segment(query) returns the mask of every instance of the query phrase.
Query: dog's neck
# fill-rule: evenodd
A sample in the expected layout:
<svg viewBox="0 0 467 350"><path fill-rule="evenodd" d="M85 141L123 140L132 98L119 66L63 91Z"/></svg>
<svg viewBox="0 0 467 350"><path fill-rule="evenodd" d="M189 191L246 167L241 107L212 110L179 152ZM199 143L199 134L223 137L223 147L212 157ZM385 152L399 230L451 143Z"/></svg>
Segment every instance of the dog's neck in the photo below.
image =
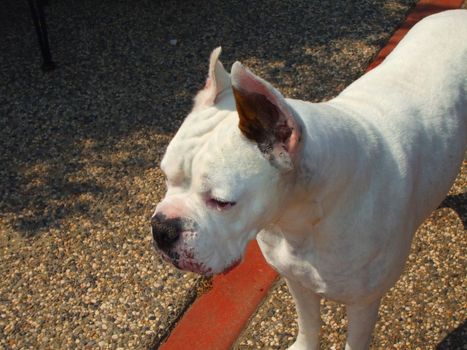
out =
<svg viewBox="0 0 467 350"><path fill-rule="evenodd" d="M322 221L334 210L341 196L349 196L357 189L352 187L364 186L370 175L369 163L373 161L378 146L375 132L371 126L358 118L345 113L333 107L332 102L315 104L298 101L290 100L291 105L297 110L302 119L303 131L303 144L296 169L294 187L287 197L288 204L284 206L284 211L276 224L292 240L301 240L302 235L309 235L310 228Z"/></svg>

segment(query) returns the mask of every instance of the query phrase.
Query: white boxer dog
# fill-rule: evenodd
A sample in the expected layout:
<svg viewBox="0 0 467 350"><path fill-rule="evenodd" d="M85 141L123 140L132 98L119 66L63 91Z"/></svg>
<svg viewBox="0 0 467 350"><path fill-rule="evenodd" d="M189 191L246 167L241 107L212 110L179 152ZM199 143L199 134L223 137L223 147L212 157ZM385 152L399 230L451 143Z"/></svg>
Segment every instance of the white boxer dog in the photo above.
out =
<svg viewBox="0 0 467 350"><path fill-rule="evenodd" d="M194 107L167 148L161 167L167 179L167 194L158 205L151 221L155 245L164 257L179 268L207 275L223 272L239 262L249 241L256 238L266 259L286 280L297 306L299 334L291 349L318 349L321 322L319 312L320 298L325 297L345 304L349 321L346 350L368 349L382 295L395 283L402 271L409 252L413 234L424 220L441 202L453 183L465 153L467 138L467 10L456 10L430 16L415 26L380 66L361 77L335 98L325 103L312 103L285 98L273 87L236 61L229 76L218 59L220 47L212 52L206 87L196 95Z"/></svg>

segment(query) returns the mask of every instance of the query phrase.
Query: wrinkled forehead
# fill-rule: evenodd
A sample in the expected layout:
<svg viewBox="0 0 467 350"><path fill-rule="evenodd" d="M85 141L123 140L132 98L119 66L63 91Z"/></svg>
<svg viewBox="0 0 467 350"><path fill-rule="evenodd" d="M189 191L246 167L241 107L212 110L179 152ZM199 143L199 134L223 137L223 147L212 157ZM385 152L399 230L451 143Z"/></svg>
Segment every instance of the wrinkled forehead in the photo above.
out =
<svg viewBox="0 0 467 350"><path fill-rule="evenodd" d="M180 172L189 173L187 168L192 162L193 158L199 151L213 132L232 112L228 111L221 111L214 107L195 113L189 114L169 144L161 163L162 170L168 175L175 175Z"/></svg>
<svg viewBox="0 0 467 350"><path fill-rule="evenodd" d="M211 120L219 118L216 124L197 119L186 120L169 145L167 151L161 164L161 168L172 181L181 181L189 179L196 182L198 188L207 186L212 187L223 188L227 191L231 191L248 178L265 176L265 172L270 166L269 162L262 156L256 145L242 136L238 126L238 117L235 112L221 117L218 112L217 116L209 116Z"/></svg>
<svg viewBox="0 0 467 350"><path fill-rule="evenodd" d="M252 179L258 179L268 173L271 167L269 163L261 154L256 145L242 136L236 124L234 127L227 128L220 133L215 135L206 142L206 146L199 154L195 156L192 171L193 181L200 181L207 182L212 188L223 188L227 191L233 191L243 186L242 185L247 182L251 183Z"/></svg>

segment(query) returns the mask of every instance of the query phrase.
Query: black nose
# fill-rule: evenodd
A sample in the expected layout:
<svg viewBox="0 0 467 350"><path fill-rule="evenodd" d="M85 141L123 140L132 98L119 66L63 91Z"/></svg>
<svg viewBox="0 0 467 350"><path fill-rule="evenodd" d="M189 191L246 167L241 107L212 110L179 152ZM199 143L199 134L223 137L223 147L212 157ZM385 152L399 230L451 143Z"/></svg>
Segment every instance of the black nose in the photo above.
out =
<svg viewBox="0 0 467 350"><path fill-rule="evenodd" d="M182 231L182 223L180 218L175 218L167 219L164 214L157 214L151 218L151 222L152 230L153 237L156 244L161 250L168 252L175 243L179 238Z"/></svg>

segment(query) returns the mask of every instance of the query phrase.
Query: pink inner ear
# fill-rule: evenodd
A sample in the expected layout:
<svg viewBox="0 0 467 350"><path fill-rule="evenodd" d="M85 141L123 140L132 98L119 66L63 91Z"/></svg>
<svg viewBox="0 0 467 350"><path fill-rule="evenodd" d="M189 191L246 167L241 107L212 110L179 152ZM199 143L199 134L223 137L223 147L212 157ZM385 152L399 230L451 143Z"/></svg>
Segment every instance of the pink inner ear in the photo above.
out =
<svg viewBox="0 0 467 350"><path fill-rule="evenodd" d="M240 64L235 63L232 71L232 75L235 81L234 86L245 92L256 93L262 95L267 98L267 100L276 106L280 112L280 117L275 127L279 129L283 128L284 130L283 135L288 138L282 141L282 146L291 156L297 152L301 137L301 130L300 126L295 119L294 113L288 105L280 93L272 86L267 82L256 76L251 72ZM289 133L288 137L285 135Z"/></svg>
<svg viewBox="0 0 467 350"><path fill-rule="evenodd" d="M301 138L301 132L300 127L298 124L294 123L295 124L293 128L292 133L288 141L288 146L287 144L288 152L291 154L295 154L297 151Z"/></svg>
<svg viewBox="0 0 467 350"><path fill-rule="evenodd" d="M246 92L251 92L260 94L264 96L273 104L278 107L283 114L287 121L287 125L294 126L295 122L289 110L285 105L284 99L279 92L274 89L274 87L267 82L256 76L251 72L240 64L239 65L240 69L236 69L235 79L237 79L237 87Z"/></svg>
<svg viewBox="0 0 467 350"><path fill-rule="evenodd" d="M204 88L205 89L209 89L211 87L212 83L212 78L208 77L206 80L206 82Z"/></svg>
<svg viewBox="0 0 467 350"><path fill-rule="evenodd" d="M218 47L211 53L209 65L208 77L205 84L204 88L195 96L195 103L193 109L194 110L200 109L204 107L209 106L214 104L217 96L220 92L230 86L230 76L224 69L221 62L218 59L222 49Z"/></svg>
<svg viewBox="0 0 467 350"><path fill-rule="evenodd" d="M241 72L236 76L238 80L237 86L242 90L246 92L252 92L260 94L264 96L271 102L277 106L277 99L272 91L262 82L246 69L244 67Z"/></svg>

